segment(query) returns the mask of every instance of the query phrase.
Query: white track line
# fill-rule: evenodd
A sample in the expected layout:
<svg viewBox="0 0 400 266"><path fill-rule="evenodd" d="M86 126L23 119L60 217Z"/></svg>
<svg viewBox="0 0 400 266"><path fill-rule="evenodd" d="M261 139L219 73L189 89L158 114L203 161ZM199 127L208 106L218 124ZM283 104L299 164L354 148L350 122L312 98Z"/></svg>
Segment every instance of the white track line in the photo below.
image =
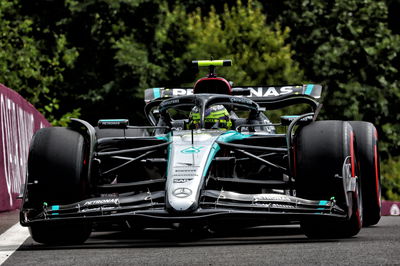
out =
<svg viewBox="0 0 400 266"><path fill-rule="evenodd" d="M0 235L0 265L4 263L19 247L29 236L29 231L27 227L23 227L18 223L17 223L7 230L7 231Z"/></svg>

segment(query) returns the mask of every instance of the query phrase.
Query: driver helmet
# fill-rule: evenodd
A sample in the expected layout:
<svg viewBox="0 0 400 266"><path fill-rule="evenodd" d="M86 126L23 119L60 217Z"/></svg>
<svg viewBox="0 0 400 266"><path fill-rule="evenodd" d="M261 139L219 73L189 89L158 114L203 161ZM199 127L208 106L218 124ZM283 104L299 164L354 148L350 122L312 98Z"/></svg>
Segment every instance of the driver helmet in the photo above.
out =
<svg viewBox="0 0 400 266"><path fill-rule="evenodd" d="M214 105L205 110L205 115L204 119L205 123L205 129L216 129L229 130L232 126L232 122L230 118L229 113L226 108L222 105ZM189 129L198 129L200 126L200 110L198 107L194 107L191 112L189 116Z"/></svg>

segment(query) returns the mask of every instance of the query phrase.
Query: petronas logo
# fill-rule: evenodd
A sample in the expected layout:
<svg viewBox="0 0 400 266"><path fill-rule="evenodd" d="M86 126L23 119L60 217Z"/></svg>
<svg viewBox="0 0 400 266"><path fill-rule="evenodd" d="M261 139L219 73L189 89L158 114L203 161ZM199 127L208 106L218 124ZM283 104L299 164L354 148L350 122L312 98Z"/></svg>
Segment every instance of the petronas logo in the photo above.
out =
<svg viewBox="0 0 400 266"><path fill-rule="evenodd" d="M188 154L199 153L202 148L204 148L204 146L197 147L193 146L188 148L187 148L181 151L183 153Z"/></svg>

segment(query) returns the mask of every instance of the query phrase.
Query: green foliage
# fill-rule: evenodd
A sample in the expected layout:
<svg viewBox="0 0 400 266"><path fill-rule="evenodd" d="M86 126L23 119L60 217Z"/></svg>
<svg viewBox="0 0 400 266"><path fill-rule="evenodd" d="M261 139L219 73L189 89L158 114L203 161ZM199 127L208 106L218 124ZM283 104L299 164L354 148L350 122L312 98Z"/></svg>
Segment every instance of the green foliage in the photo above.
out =
<svg viewBox="0 0 400 266"><path fill-rule="evenodd" d="M396 157L390 158L389 159L381 163L381 168L382 188L382 195L384 199L389 200L400 201L400 156Z"/></svg>
<svg viewBox="0 0 400 266"><path fill-rule="evenodd" d="M381 136L383 156L387 158L388 154L399 155L400 134L398 134L400 114L397 109L400 104L400 83L398 78L400 65L400 36L394 34L389 30L387 22L388 14L387 6L384 1L364 0L342 0L328 1L320 0L295 2L287 0L268 7L272 8L280 6L282 12L275 17L284 25L297 25L292 27L291 42L297 53L295 57L305 71L306 79L324 84L328 89L325 94L322 116L326 118L370 121L376 125Z"/></svg>
<svg viewBox="0 0 400 266"><path fill-rule="evenodd" d="M224 12L218 15L213 7L207 16L203 16L200 9L189 15L189 19L188 30L191 37L188 46L188 51L184 54L184 58L191 59L209 59L210 57L232 59L234 63L232 67L218 70L223 77L234 78L235 83L241 85L278 84L293 83L301 81L302 73L299 69L298 63L292 59L293 53L288 44L286 44L289 34L289 28L281 29L279 23L271 24L267 23L267 19L258 3L248 0L247 5L243 5L240 0L238 0L236 6L229 7L225 5Z"/></svg>
<svg viewBox="0 0 400 266"><path fill-rule="evenodd" d="M382 158L383 194L387 199L399 199L399 172L400 138L400 82L399 78L400 60L400 36L391 32L388 23L388 10L384 1L364 0L337 0L333 1L315 0L290 1L273 0L266 2L267 10L273 12L273 18L292 28L291 43L296 52L295 58L304 70L307 79L324 84L328 90L325 93L322 117L330 119L357 120L363 120L373 122L378 130L380 138L380 145ZM389 21L394 29L398 32L393 26L398 24L397 13L392 11L392 15ZM398 0L390 1L392 9L397 7Z"/></svg>
<svg viewBox="0 0 400 266"><path fill-rule="evenodd" d="M44 41L36 39L34 30L35 26L33 19L27 16L21 15L21 7L18 0L0 2L0 33L1 37L0 48L0 82L14 89L34 105L45 115L49 118L55 110L59 108L58 100L53 88L63 81L63 72L66 67L71 67L77 55L76 49L67 47L66 37L63 35L51 34L55 42L53 49L49 49ZM57 119L52 115L52 121Z"/></svg>

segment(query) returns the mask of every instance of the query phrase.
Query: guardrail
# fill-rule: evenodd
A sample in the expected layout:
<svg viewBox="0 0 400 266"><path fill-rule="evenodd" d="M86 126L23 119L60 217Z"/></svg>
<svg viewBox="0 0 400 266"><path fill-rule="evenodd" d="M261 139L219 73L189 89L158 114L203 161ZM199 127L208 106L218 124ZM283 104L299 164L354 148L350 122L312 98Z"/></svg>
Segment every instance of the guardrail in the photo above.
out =
<svg viewBox="0 0 400 266"><path fill-rule="evenodd" d="M25 182L25 175L30 141L33 135L38 129L51 126L41 113L38 111L18 93L8 88L0 83L0 211L4 211L16 209L20 206L20 201L15 198L20 194L22 187Z"/></svg>

